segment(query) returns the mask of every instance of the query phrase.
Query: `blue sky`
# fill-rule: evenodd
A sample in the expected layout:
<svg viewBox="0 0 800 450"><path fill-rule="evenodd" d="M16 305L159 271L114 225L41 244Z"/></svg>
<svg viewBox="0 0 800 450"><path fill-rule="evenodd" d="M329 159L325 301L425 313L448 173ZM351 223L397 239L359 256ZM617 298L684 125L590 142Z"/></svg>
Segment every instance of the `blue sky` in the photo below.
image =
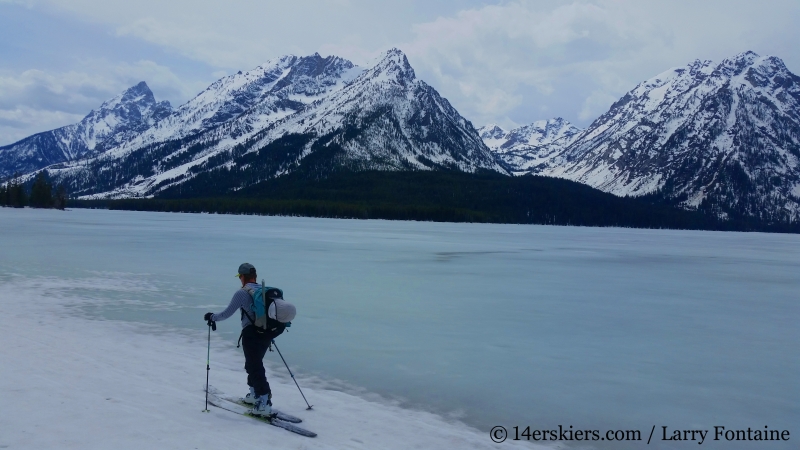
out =
<svg viewBox="0 0 800 450"><path fill-rule="evenodd" d="M483 1L422 1L302 0L288 1L116 0L0 0L0 146L33 134L78 121L93 108L137 82L145 80L157 96L179 106L221 76L248 69L285 54L334 54L364 65L388 48L397 47L406 52L419 77L433 86L476 126L494 122L507 128L558 116L584 127L638 83L665 70L698 59L721 60L747 50L782 57L791 71L800 72L800 1L685 0L661 1L632 0L540 1L489 2Z"/></svg>

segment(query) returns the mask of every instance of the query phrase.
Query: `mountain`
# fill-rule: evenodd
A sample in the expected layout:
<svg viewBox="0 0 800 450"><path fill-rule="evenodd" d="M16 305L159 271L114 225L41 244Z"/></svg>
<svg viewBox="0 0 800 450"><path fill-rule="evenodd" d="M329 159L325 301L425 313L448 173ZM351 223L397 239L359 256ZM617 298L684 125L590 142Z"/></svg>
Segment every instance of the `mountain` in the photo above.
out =
<svg viewBox="0 0 800 450"><path fill-rule="evenodd" d="M106 149L114 147L146 130L171 114L172 109L168 101L156 102L154 95L145 82L141 82L116 97L103 103L99 109L92 111L78 123L36 134L9 145L0 147L0 179L11 176L16 173L25 174L56 163L73 161L102 152Z"/></svg>
<svg viewBox="0 0 800 450"><path fill-rule="evenodd" d="M278 58L254 69L225 77L215 82L188 102L182 105L164 121L143 133L118 151L122 153L147 145L199 135L227 124L231 126L229 131L236 138L252 135L254 131L273 124L280 119L297 112L333 91L340 89L364 71L348 61L334 56L323 58L318 54L306 57L289 55Z"/></svg>
<svg viewBox="0 0 800 450"><path fill-rule="evenodd" d="M716 64L699 60L685 66L669 70L638 85L624 96L561 151L556 151L533 166L528 172L574 180L620 196L646 196L653 200L710 213L719 218L757 220L767 224L800 222L800 78L789 71L779 58L746 52Z"/></svg>
<svg viewBox="0 0 800 450"><path fill-rule="evenodd" d="M366 70L338 57L322 58L318 53L307 57L285 56L252 70L220 79L200 94L148 129L97 156L74 163L51 166L47 172L58 181L67 183L72 194L97 198L141 197L163 194L198 195L220 195L297 171L316 179L340 170L454 170L470 172L486 169L506 173L480 138L472 125L430 86L417 78L405 55L400 50L391 49Z"/></svg>
<svg viewBox="0 0 800 450"><path fill-rule="evenodd" d="M561 118L557 118L544 121L538 121L526 126L519 127L507 132L495 124L491 124L478 129L479 134L485 143L501 160L507 164L513 174L518 175L529 173L536 173L541 170L540 166L559 154L583 131Z"/></svg>
<svg viewBox="0 0 800 450"><path fill-rule="evenodd" d="M0 150L3 174L26 172L45 166L56 183L65 183L73 196L100 198L216 196L239 192L255 192L250 188L283 176L318 181L342 172L391 171L454 171L472 173L487 170L504 174L535 174L570 179L619 196L643 197L648 201L703 211L719 219L772 224L800 223L800 78L790 72L780 59L746 52L718 63L699 61L667 71L636 86L584 131L557 117L508 131L492 124L478 131L429 85L418 79L403 52L392 48L366 69L334 56L284 56L249 71L224 77L174 111L165 102L157 103L143 82L104 104L78 124L30 137Z"/></svg>

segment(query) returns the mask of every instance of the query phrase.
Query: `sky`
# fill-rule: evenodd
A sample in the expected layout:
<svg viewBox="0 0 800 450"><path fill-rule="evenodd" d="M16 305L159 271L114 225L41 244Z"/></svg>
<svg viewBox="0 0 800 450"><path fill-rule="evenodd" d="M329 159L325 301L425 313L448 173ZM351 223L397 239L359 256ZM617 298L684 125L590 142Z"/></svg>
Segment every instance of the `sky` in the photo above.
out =
<svg viewBox="0 0 800 450"><path fill-rule="evenodd" d="M542 0L538 1L418 0L389 1L343 0L228 0L220 1L198 0L0 0L0 145L6 145L30 135L80 121L91 110L140 81L146 81L158 100L169 100L175 107L185 102L220 77L257 66L282 55L336 55L366 66L384 51L395 46L405 52L418 77L437 89L459 112L477 127L493 122L507 129L558 116L585 128L621 96L641 82L668 69L700 59L718 61L748 50L781 57L792 72L800 74L800 3L796 0L666 0Z"/></svg>

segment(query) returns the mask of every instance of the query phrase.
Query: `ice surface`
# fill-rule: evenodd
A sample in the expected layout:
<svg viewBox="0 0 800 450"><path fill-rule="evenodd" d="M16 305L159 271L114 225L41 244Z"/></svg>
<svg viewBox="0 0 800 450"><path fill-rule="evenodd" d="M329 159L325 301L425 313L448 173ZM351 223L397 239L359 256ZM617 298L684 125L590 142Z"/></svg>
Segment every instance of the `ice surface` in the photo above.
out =
<svg viewBox="0 0 800 450"><path fill-rule="evenodd" d="M138 448L248 447L250 431L281 440L288 448L489 448L488 430L495 425L553 428L561 424L590 429L711 428L715 425L791 429L799 423L797 379L800 363L796 357L800 237L790 235L343 220L93 211L0 210L0 326L4 330L0 348L0 446L36 448L116 448L118 442ZM205 357L204 312L222 310L237 287L233 272L244 260L253 263L269 284L280 287L298 308L298 319L278 343L316 410L308 413L276 354L267 357L277 405L321 435L315 442L217 412L201 415ZM238 320L221 321L212 342L212 384L236 394L243 384L242 358L235 346ZM642 448L638 444L605 446L600 448ZM727 448L707 441L702 448ZM656 443L652 448L683 448Z"/></svg>

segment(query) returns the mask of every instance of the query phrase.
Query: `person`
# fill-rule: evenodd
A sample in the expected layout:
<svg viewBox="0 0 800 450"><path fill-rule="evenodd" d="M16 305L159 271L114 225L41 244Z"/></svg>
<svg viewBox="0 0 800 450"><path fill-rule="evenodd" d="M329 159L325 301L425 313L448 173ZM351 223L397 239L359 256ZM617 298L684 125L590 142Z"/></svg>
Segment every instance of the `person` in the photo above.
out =
<svg viewBox="0 0 800 450"><path fill-rule="evenodd" d="M253 299L250 292L259 287L257 283L257 272L254 266L248 263L244 263L239 266L237 275L243 287L235 293L226 309L218 314L208 312L203 316L209 325L218 321L227 320L236 310L241 310L241 322L242 330L240 338L245 358L245 368L247 375L247 383L249 387L249 392L242 400L247 403L253 405L251 412L256 415L269 416L272 412L272 393L266 376L263 359L273 339L284 331L285 325L265 331L254 326L255 314L252 307ZM274 315L274 309L270 309L270 313Z"/></svg>

